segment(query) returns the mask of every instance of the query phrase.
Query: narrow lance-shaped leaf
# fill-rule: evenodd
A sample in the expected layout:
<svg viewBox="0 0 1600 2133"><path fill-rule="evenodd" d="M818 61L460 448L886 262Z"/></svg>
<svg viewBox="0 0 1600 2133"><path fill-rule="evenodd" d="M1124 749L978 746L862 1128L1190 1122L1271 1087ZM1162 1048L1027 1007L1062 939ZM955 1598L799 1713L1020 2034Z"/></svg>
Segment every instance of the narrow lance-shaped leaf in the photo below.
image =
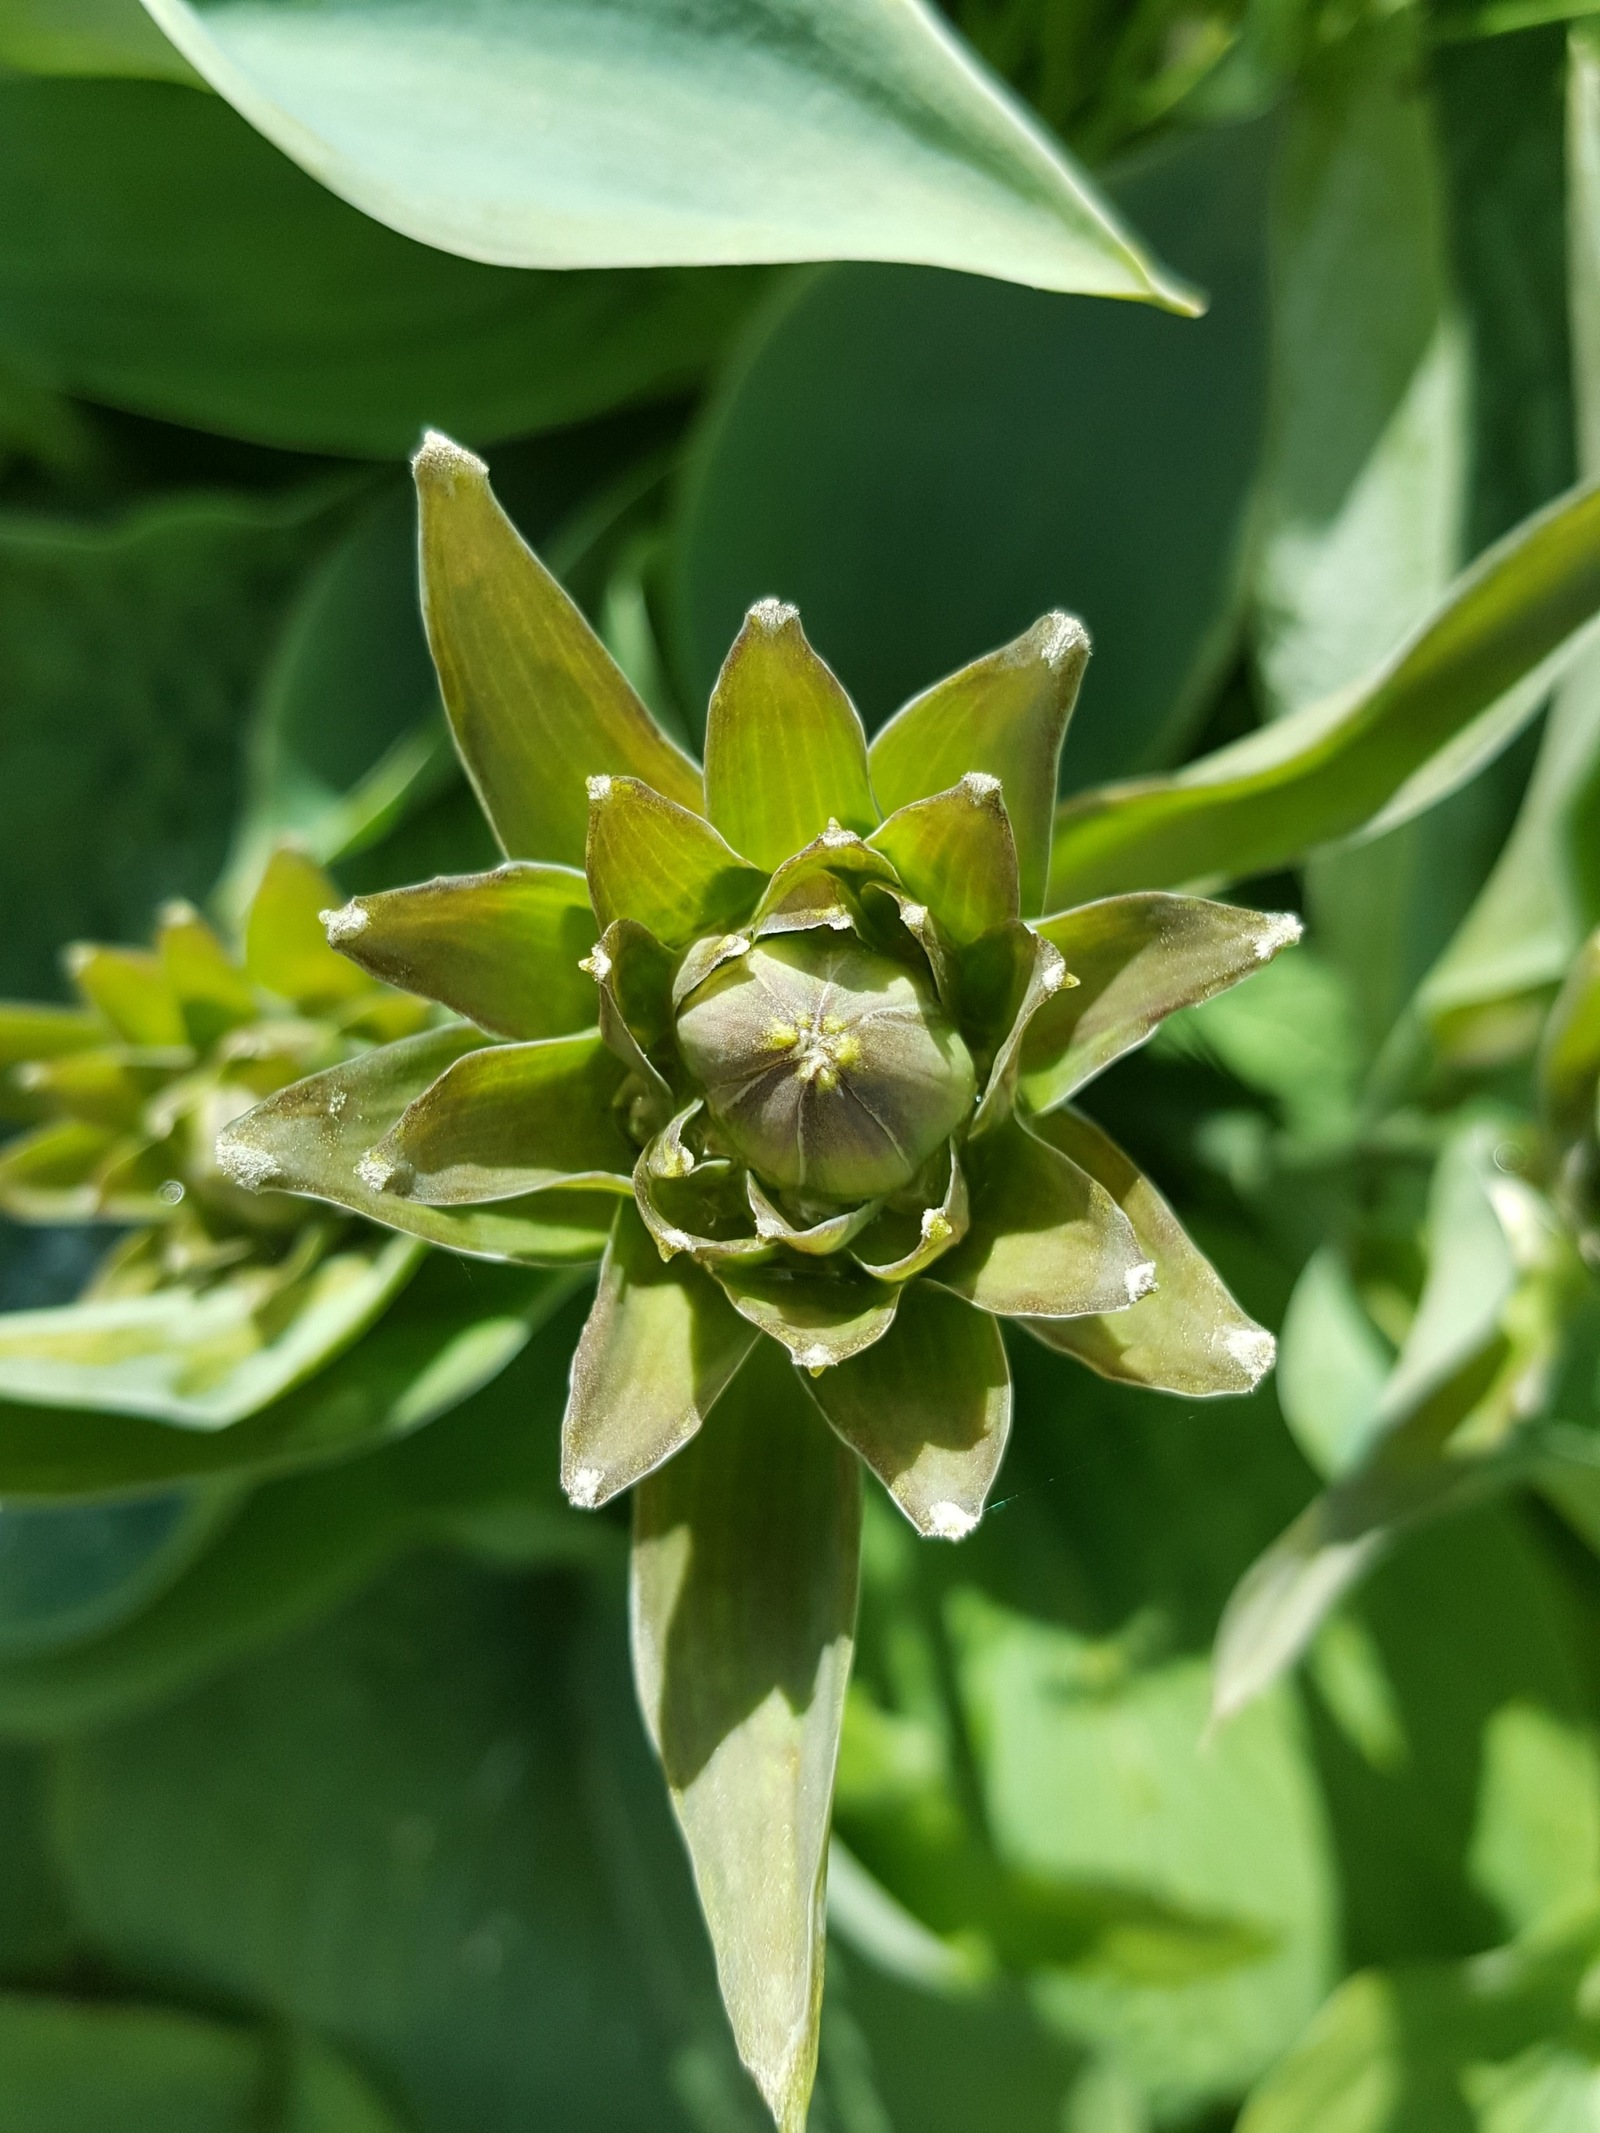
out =
<svg viewBox="0 0 1600 2133"><path fill-rule="evenodd" d="M157 1047L180 1046L189 1041L180 1007L159 957L145 951L78 942L66 950L64 960L70 978L81 995L124 1040L132 1044Z"/></svg>
<svg viewBox="0 0 1600 2133"><path fill-rule="evenodd" d="M695 1441L642 1484L637 1494L631 1610L639 1695L686 1840L736 2041L782 2133L802 2133L815 2072L824 1951L823 1904L831 1804L843 1706L852 1653L860 1545L860 1474L855 1459L823 1424L779 1350L762 1341Z"/></svg>
<svg viewBox="0 0 1600 2133"><path fill-rule="evenodd" d="M595 1021L595 984L580 965L592 948L596 929L584 875L573 868L510 861L489 873L441 878L413 887L365 895L323 914L330 944L373 977L439 1002L497 1035L530 1040L583 1029Z"/></svg>
<svg viewBox="0 0 1600 2133"><path fill-rule="evenodd" d="M1061 745L1089 657L1089 638L1074 617L1052 612L1017 640L941 681L902 708L876 736L869 754L874 790L884 809L895 809L949 787L972 770L998 778L1016 842L1023 913L1030 916L1044 908L1050 861L1051 826Z"/></svg>
<svg viewBox="0 0 1600 2133"><path fill-rule="evenodd" d="M1060 1111L1034 1123L1033 1131L1076 1163L1108 1191L1130 1221L1140 1249L1155 1269L1155 1287L1124 1311L1065 1319L1028 1321L1028 1328L1047 1346L1072 1355L1105 1377L1192 1397L1250 1393L1274 1362L1274 1337L1245 1314L1150 1181L1099 1128L1079 1113Z"/></svg>
<svg viewBox="0 0 1600 2133"><path fill-rule="evenodd" d="M229 1027L254 1019L260 1010L255 993L243 971L234 964L215 933L192 905L178 900L163 907L155 943L165 974L179 1005L190 1042L203 1048Z"/></svg>
<svg viewBox="0 0 1600 2133"><path fill-rule="evenodd" d="M639 779L601 774L589 779L585 794L588 816L585 862L594 914L603 928L624 917L638 922L669 946L683 947L705 935L723 932L750 916L766 884L766 875L743 860L701 815L672 801Z"/></svg>
<svg viewBox="0 0 1600 2133"><path fill-rule="evenodd" d="M714 1281L685 1257L666 1263L632 1203L620 1207L601 1268L597 1295L573 1358L569 1397L562 1428L561 1481L572 1502L589 1509L605 1502L675 1455L695 1435L760 1336L732 1310Z"/></svg>
<svg viewBox="0 0 1600 2133"><path fill-rule="evenodd" d="M1278 867L1310 849L1369 827L1389 826L1445 796L1510 739L1590 640L1589 624L1600 606L1600 485L1571 491L1518 526L1459 578L1426 624L1367 680L1167 776L1103 787L1064 802L1057 815L1050 882L1051 901L1064 905L1124 889L1239 878Z"/></svg>
<svg viewBox="0 0 1600 2133"><path fill-rule="evenodd" d="M873 1470L912 1524L925 1535L953 1540L965 1536L979 1521L1006 1446L1012 1411L1011 1381L1004 1346L994 1319L927 1283L910 1284L892 1327L881 1341L812 1381L808 1388L831 1425Z"/></svg>
<svg viewBox="0 0 1600 2133"><path fill-rule="evenodd" d="M719 675L709 706L705 755L706 807L713 823L733 847L766 870L775 868L835 823L864 837L880 819L868 776L866 739L858 714L838 681L808 643L795 608L770 598L753 605Z"/></svg>
<svg viewBox="0 0 1600 2133"><path fill-rule="evenodd" d="M1573 963L1547 1019L1539 1054L1539 1081L1542 1098L1554 1124L1567 1135L1581 1131L1591 1123L1597 1082L1600 1078L1600 932L1586 941Z"/></svg>
<svg viewBox="0 0 1600 2133"><path fill-rule="evenodd" d="M620 1126L615 1102L626 1068L594 1033L475 1049L448 1066L360 1161L361 1177L379 1191L436 1206L465 1206L514 1198L555 1186L595 1185L627 1193L636 1153Z"/></svg>
<svg viewBox="0 0 1600 2133"><path fill-rule="evenodd" d="M1169 1014L1209 998L1255 972L1302 936L1301 922L1291 914L1259 912L1195 897L1154 892L1106 898L1040 921L1037 930L1058 949L1077 984L1042 1008L1027 1030L1022 1049L1022 1087L1030 1108L1041 1113L1068 1099L1115 1060L1145 1042Z"/></svg>
<svg viewBox="0 0 1600 2133"><path fill-rule="evenodd" d="M1018 854L998 779L984 772L966 772L953 787L895 811L872 836L868 843L892 861L907 892L930 909L945 933L961 945L1019 916Z"/></svg>
<svg viewBox="0 0 1600 2133"><path fill-rule="evenodd" d="M578 609L528 548L493 496L484 462L432 432L413 462L420 506L423 605L429 640L456 742L495 832L508 856L582 865L588 824L587 777L608 773L635 776L691 810L702 805L700 773L659 729Z"/></svg>
<svg viewBox="0 0 1600 2133"><path fill-rule="evenodd" d="M816 1375L862 1352L889 1332L903 1291L898 1287L875 1279L858 1268L816 1266L719 1264L715 1274L738 1313L785 1350L801 1368Z"/></svg>
<svg viewBox="0 0 1600 2133"><path fill-rule="evenodd" d="M281 845L271 854L249 907L245 925L245 966L250 977L263 988L313 1012L350 1000L371 989L367 975L333 951L324 937L321 913L340 902L338 887L307 855L291 845Z"/></svg>
<svg viewBox="0 0 1600 2133"><path fill-rule="evenodd" d="M1034 286L1140 298L1191 311L1194 300L1147 260L1079 173L929 12L869 0L808 0L799 8L758 0L664 11L651 0L577 12L490 0L465 17L449 5L374 15L361 6L312 11L271 1L243 12L211 0L147 0L150 12L188 60L264 134L345 199L427 245L505 266L571 268L856 258L901 260L1011 278Z"/></svg>

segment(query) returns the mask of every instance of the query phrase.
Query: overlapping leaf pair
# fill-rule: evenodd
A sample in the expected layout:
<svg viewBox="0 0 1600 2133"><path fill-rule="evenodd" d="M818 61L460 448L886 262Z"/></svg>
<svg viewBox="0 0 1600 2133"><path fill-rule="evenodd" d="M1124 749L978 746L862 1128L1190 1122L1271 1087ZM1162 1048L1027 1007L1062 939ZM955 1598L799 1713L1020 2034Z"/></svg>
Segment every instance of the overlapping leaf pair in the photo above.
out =
<svg viewBox="0 0 1600 2133"><path fill-rule="evenodd" d="M538 1261L603 1255L596 1301L574 1362L561 1457L568 1493L589 1506L637 1483L633 1634L641 1694L691 1850L739 2043L781 2125L801 2123L815 2062L822 1878L841 1701L849 1665L859 1536L858 1453L923 1533L958 1538L981 1514L1012 1420L1003 1317L1110 1376L1193 1395L1248 1391L1271 1360L1272 1339L1244 1315L1148 1181L1069 1099L1171 1011L1245 977L1298 935L1297 922L1173 894L1129 894L1042 919L1059 751L1089 650L1080 626L1058 614L909 703L873 742L789 607L765 600L751 611L712 695L703 772L661 733L580 616L498 511L481 462L435 436L418 457L425 609L453 732L509 862L489 873L361 898L328 915L328 938L355 963L470 1018L315 1074L229 1125L219 1156L238 1182L312 1194L471 1253Z"/></svg>

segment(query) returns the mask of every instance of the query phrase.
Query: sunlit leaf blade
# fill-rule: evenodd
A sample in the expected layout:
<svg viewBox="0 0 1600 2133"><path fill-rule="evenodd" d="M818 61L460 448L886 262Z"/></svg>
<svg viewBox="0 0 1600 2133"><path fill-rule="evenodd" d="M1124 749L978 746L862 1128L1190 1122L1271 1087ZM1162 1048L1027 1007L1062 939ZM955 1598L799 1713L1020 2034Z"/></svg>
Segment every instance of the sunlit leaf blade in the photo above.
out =
<svg viewBox="0 0 1600 2133"><path fill-rule="evenodd" d="M23 1062L50 1059L104 1043L108 1033L106 1023L95 1013L38 1003L0 1001L0 1068Z"/></svg>
<svg viewBox="0 0 1600 2133"><path fill-rule="evenodd" d="M1571 491L1515 528L1459 578L1429 620L1373 675L1333 699L1307 707L1169 776L1107 786L1065 801L1057 813L1050 883L1051 901L1059 906L1134 888L1240 878L1280 866L1303 852L1373 825L1397 823L1455 788L1531 716L1553 683L1590 643L1587 627L1600 603L1600 486Z"/></svg>
<svg viewBox="0 0 1600 2133"><path fill-rule="evenodd" d="M366 974L332 950L325 939L321 913L340 904L340 892L329 876L304 853L291 845L281 845L271 854L250 904L245 921L245 966L250 977L266 990L313 1011L353 999L371 988Z"/></svg>
<svg viewBox="0 0 1600 2133"><path fill-rule="evenodd" d="M189 1041L197 1047L206 1047L227 1029L255 1018L260 1006L245 973L230 959L219 938L191 904L175 901L162 909L155 945L170 986L179 1003Z"/></svg>
<svg viewBox="0 0 1600 2133"><path fill-rule="evenodd" d="M0 64L45 76L110 78L124 77L197 83L198 77L135 0L80 0L63 8L47 0L8 0L0 22Z"/></svg>
<svg viewBox="0 0 1600 2133"><path fill-rule="evenodd" d="M55 1058L32 1061L13 1071L15 1083L23 1092L48 1102L52 1115L64 1114L87 1123L135 1130L146 1099L193 1059L183 1048L166 1051L125 1047L70 1052Z"/></svg>
<svg viewBox="0 0 1600 2133"><path fill-rule="evenodd" d="M1589 1126L1594 1112L1596 1083L1600 1078L1600 935L1591 936L1576 956L1547 1019L1539 1052L1539 1083L1544 1104L1557 1127L1570 1134Z"/></svg>
<svg viewBox="0 0 1600 2133"><path fill-rule="evenodd" d="M973 771L998 778L1015 840L1023 912L1030 916L1044 907L1050 859L1051 827L1060 750L1089 656L1089 639L1074 618L1058 613L1045 616L1013 643L969 665L909 702L876 736L869 751L874 791L885 810L897 809L953 785Z"/></svg>
<svg viewBox="0 0 1600 2133"><path fill-rule="evenodd" d="M890 1332L871 1348L811 1381L809 1389L831 1425L877 1475L911 1523L927 1536L959 1540L978 1523L1003 1454L1011 1422L1011 1381L1004 1348L996 1321L927 1283L914 1283L907 1289Z"/></svg>
<svg viewBox="0 0 1600 2133"><path fill-rule="evenodd" d="M966 1177L953 1144L946 1151L949 1166L943 1190L936 1202L916 1212L909 1208L887 1207L865 1231L852 1255L866 1272L884 1281L904 1282L922 1273L966 1235L970 1213Z"/></svg>
<svg viewBox="0 0 1600 2133"><path fill-rule="evenodd" d="M973 1008L980 1016L991 1044L989 1068L971 1129L974 1139L991 1131L1012 1115L1026 1042L1033 1024L1059 993L1077 983L1058 949L1038 930L1015 921L976 944L962 966Z"/></svg>
<svg viewBox="0 0 1600 2133"><path fill-rule="evenodd" d="M970 1150L971 1223L963 1241L937 1262L929 1277L985 1310L1004 1315L1057 1318L1121 1310L1148 1292L1154 1272L1128 1219L1108 1192L1077 1164L1012 1120Z"/></svg>
<svg viewBox="0 0 1600 2133"><path fill-rule="evenodd" d="M851 1661L860 1545L860 1468L811 1407L783 1356L763 1341L694 1442L641 1485L637 1495L631 1612L639 1694L686 1840L736 2041L783 2133L802 2133L815 2069L823 1958L823 1899L830 1812L844 1695Z"/></svg>
<svg viewBox="0 0 1600 2133"><path fill-rule="evenodd" d="M597 932L584 876L575 869L510 861L487 873L436 878L420 885L357 897L326 917L329 942L370 975L443 1004L495 1034L522 1039L549 1037L590 1026L595 1018L595 982L578 964L590 953Z"/></svg>
<svg viewBox="0 0 1600 2133"><path fill-rule="evenodd" d="M443 6L401 23L357 5L317 11L271 4L243 12L207 1L149 0L150 11L189 61L261 130L335 191L404 233L467 257L524 267L633 266L856 257L912 260L1062 289L1141 297L1187 309L1191 300L1143 257L1069 162L927 13L863 0L809 0L797 15L770 3L663 11L641 0L595 15L495 0L467 22Z"/></svg>
<svg viewBox="0 0 1600 2133"><path fill-rule="evenodd" d="M765 873L747 864L703 817L634 778L602 775L589 781L586 865L593 910L603 928L624 917L638 922L669 946L682 947L704 935L723 933L752 912L766 884Z"/></svg>
<svg viewBox="0 0 1600 2133"><path fill-rule="evenodd" d="M66 951L64 960L73 984L88 1003L127 1043L152 1046L179 1046L189 1041L181 1010L158 956L146 951L77 942Z"/></svg>
<svg viewBox="0 0 1600 2133"><path fill-rule="evenodd" d="M483 1208L433 1207L386 1193L362 1176L361 1162L412 1102L456 1059L480 1047L480 1034L470 1026L456 1025L398 1041L292 1085L231 1124L219 1138L216 1157L226 1177L248 1189L293 1192L328 1201L386 1225L482 1258L558 1264L599 1258L609 1232L612 1203L590 1191L546 1191Z"/></svg>
<svg viewBox="0 0 1600 2133"><path fill-rule="evenodd" d="M1300 921L1289 914L1267 914L1195 897L1155 892L1106 898L1040 921L1038 931L1058 949L1078 985L1061 993L1034 1018L1022 1048L1022 1089L1028 1105L1038 1113L1064 1102L1117 1058L1146 1041L1167 1015L1207 998L1248 976L1301 937Z"/></svg>
<svg viewBox="0 0 1600 2133"><path fill-rule="evenodd" d="M188 1429L222 1430L292 1389L356 1340L416 1270L423 1247L410 1238L391 1237L322 1257L288 1280L255 1268L228 1275L200 1291L178 1286L139 1296L0 1315L0 1400L140 1415Z"/></svg>
<svg viewBox="0 0 1600 2133"><path fill-rule="evenodd" d="M868 842L892 861L907 891L930 909L943 930L958 944L967 943L1019 916L1018 858L999 781L989 774L969 771L948 789L896 809Z"/></svg>
<svg viewBox="0 0 1600 2133"><path fill-rule="evenodd" d="M406 1110L393 1128L362 1160L365 1179L382 1191L436 1206L471 1205L516 1198L554 1186L596 1185L619 1192L628 1192L636 1152L621 1128L614 1102L626 1069L596 1035L584 1034L474 1050L453 1063Z"/></svg>
<svg viewBox="0 0 1600 2133"><path fill-rule="evenodd" d="M874 882L891 891L899 882L891 862L848 830L826 831L776 868L748 929L755 935L852 922L846 887L857 891Z"/></svg>
<svg viewBox="0 0 1600 2133"><path fill-rule="evenodd" d="M574 1504L593 1509L659 1466L694 1436L760 1336L730 1308L718 1285L684 1256L665 1262L636 1209L628 1203L619 1209L601 1268L597 1294L574 1355L569 1396L562 1428L561 1483Z"/></svg>
<svg viewBox="0 0 1600 2133"><path fill-rule="evenodd" d="M873 1200L800 1226L790 1220L762 1188L753 1173L745 1173L746 1198L759 1237L808 1256L828 1256L843 1248L872 1222L879 1210L880 1203Z"/></svg>
<svg viewBox="0 0 1600 2133"><path fill-rule="evenodd" d="M770 598L752 607L718 677L709 707L705 753L706 808L716 827L735 849L769 872L825 831L831 822L865 837L879 819L868 776L866 742L860 719L843 688L807 642L797 609Z"/></svg>
<svg viewBox="0 0 1600 2133"><path fill-rule="evenodd" d="M1032 1322L1028 1326L1047 1346L1075 1356L1104 1377L1192 1397L1250 1393L1274 1361L1274 1338L1244 1313L1151 1182L1098 1127L1079 1113L1061 1110L1036 1122L1032 1130L1079 1165L1109 1192L1132 1224L1140 1250L1155 1268L1156 1286L1127 1309L1105 1315Z"/></svg>
<svg viewBox="0 0 1600 2133"><path fill-rule="evenodd" d="M717 1264L715 1274L738 1313L790 1353L797 1366L818 1374L865 1350L889 1332L903 1291L855 1268L782 1265Z"/></svg>
<svg viewBox="0 0 1600 2133"><path fill-rule="evenodd" d="M700 808L700 773L662 733L573 602L529 549L492 495L484 462L432 431L413 462L420 509L423 607L428 637L455 740L498 840L508 856L583 865L590 804L585 781L594 774L632 774L687 808Z"/></svg>

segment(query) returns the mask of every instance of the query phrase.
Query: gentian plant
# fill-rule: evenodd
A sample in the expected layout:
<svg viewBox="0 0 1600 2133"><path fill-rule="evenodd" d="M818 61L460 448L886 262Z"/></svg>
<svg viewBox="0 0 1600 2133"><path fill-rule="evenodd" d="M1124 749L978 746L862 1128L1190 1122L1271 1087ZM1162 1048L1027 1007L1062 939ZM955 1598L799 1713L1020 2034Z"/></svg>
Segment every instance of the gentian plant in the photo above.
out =
<svg viewBox="0 0 1600 2133"><path fill-rule="evenodd" d="M488 1258L600 1260L597 1294L574 1358L560 1457L567 1494L587 1508L634 1489L632 1626L638 1690L689 1849L739 2048L782 2128L802 2126L815 2068L829 1807L856 1605L863 1464L923 1534L957 1540L980 1519L1012 1422L1004 1320L1109 1376L1190 1396L1248 1392L1274 1353L1146 1178L1070 1099L1171 1012L1245 978L1298 936L1298 921L1168 892L1125 894L1045 916L1058 757L1090 649L1081 625L1060 613L916 697L869 744L856 710L785 604L758 602L729 653L710 702L703 769L659 728L577 610L500 512L480 460L433 434L418 455L424 612L456 743L508 860L490 872L361 897L325 914L329 941L364 972L440 1003L457 1018L299 1079L226 1127L218 1161L238 1186L310 1195Z"/></svg>

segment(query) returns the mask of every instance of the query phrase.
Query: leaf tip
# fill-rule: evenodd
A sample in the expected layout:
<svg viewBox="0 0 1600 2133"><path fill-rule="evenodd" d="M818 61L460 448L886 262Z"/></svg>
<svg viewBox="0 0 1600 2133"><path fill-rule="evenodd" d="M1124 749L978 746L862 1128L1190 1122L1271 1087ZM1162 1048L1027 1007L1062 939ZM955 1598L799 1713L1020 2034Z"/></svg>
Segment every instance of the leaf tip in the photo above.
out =
<svg viewBox="0 0 1600 2133"><path fill-rule="evenodd" d="M599 1468L587 1465L579 1467L564 1478L565 1493L575 1507L586 1510L597 1509L602 1500L603 1473Z"/></svg>
<svg viewBox="0 0 1600 2133"><path fill-rule="evenodd" d="M482 483L487 481L488 469L486 462L437 430L428 429L412 460L413 475L419 487L436 487L451 491L462 482Z"/></svg>
<svg viewBox="0 0 1600 2133"><path fill-rule="evenodd" d="M1001 779L988 773L975 771L965 774L959 781L960 789L965 797L975 804L992 808L1000 801L1002 789Z"/></svg>
<svg viewBox="0 0 1600 2133"><path fill-rule="evenodd" d="M1297 914L1290 912L1268 914L1267 922L1253 942L1254 953L1259 962L1265 963L1273 959L1282 949L1299 943L1304 934L1304 924Z"/></svg>
<svg viewBox="0 0 1600 2133"><path fill-rule="evenodd" d="M1235 1327L1224 1336L1223 1345L1228 1355L1247 1376L1251 1391L1257 1386L1273 1366L1276 1359L1276 1340L1270 1332L1258 1326Z"/></svg>
<svg viewBox="0 0 1600 2133"><path fill-rule="evenodd" d="M278 1174L278 1162L269 1152L226 1130L217 1140L215 1152L218 1168L229 1181L249 1191L259 1191L271 1184Z"/></svg>
<svg viewBox="0 0 1600 2133"><path fill-rule="evenodd" d="M1081 667L1086 663L1092 649L1089 635L1080 619L1061 610L1055 610L1042 617L1033 631L1037 655L1053 673L1069 666Z"/></svg>
<svg viewBox="0 0 1600 2133"><path fill-rule="evenodd" d="M1129 1303L1134 1304L1153 1292L1158 1284L1157 1270L1154 1261L1144 1260L1128 1268L1124 1277Z"/></svg>
<svg viewBox="0 0 1600 2133"><path fill-rule="evenodd" d="M342 907L322 910L318 914L330 946L338 948L347 940L354 938L366 930L370 922L370 915L359 899L352 899Z"/></svg>
<svg viewBox="0 0 1600 2133"><path fill-rule="evenodd" d="M756 601L747 611L747 624L764 631L774 634L799 622L799 610L792 604L770 596Z"/></svg>
<svg viewBox="0 0 1600 2133"><path fill-rule="evenodd" d="M602 805L610 799L613 789L613 778L606 774L598 774L587 777L586 788L588 797L592 805Z"/></svg>
<svg viewBox="0 0 1600 2133"><path fill-rule="evenodd" d="M956 1541L963 1539L974 1530L978 1522L978 1516L953 1500L943 1500L932 1505L928 1513L926 1531L930 1537Z"/></svg>
<svg viewBox="0 0 1600 2133"><path fill-rule="evenodd" d="M394 1160L373 1149L364 1154L355 1165L356 1176L371 1191L381 1193L389 1189L399 1167Z"/></svg>

